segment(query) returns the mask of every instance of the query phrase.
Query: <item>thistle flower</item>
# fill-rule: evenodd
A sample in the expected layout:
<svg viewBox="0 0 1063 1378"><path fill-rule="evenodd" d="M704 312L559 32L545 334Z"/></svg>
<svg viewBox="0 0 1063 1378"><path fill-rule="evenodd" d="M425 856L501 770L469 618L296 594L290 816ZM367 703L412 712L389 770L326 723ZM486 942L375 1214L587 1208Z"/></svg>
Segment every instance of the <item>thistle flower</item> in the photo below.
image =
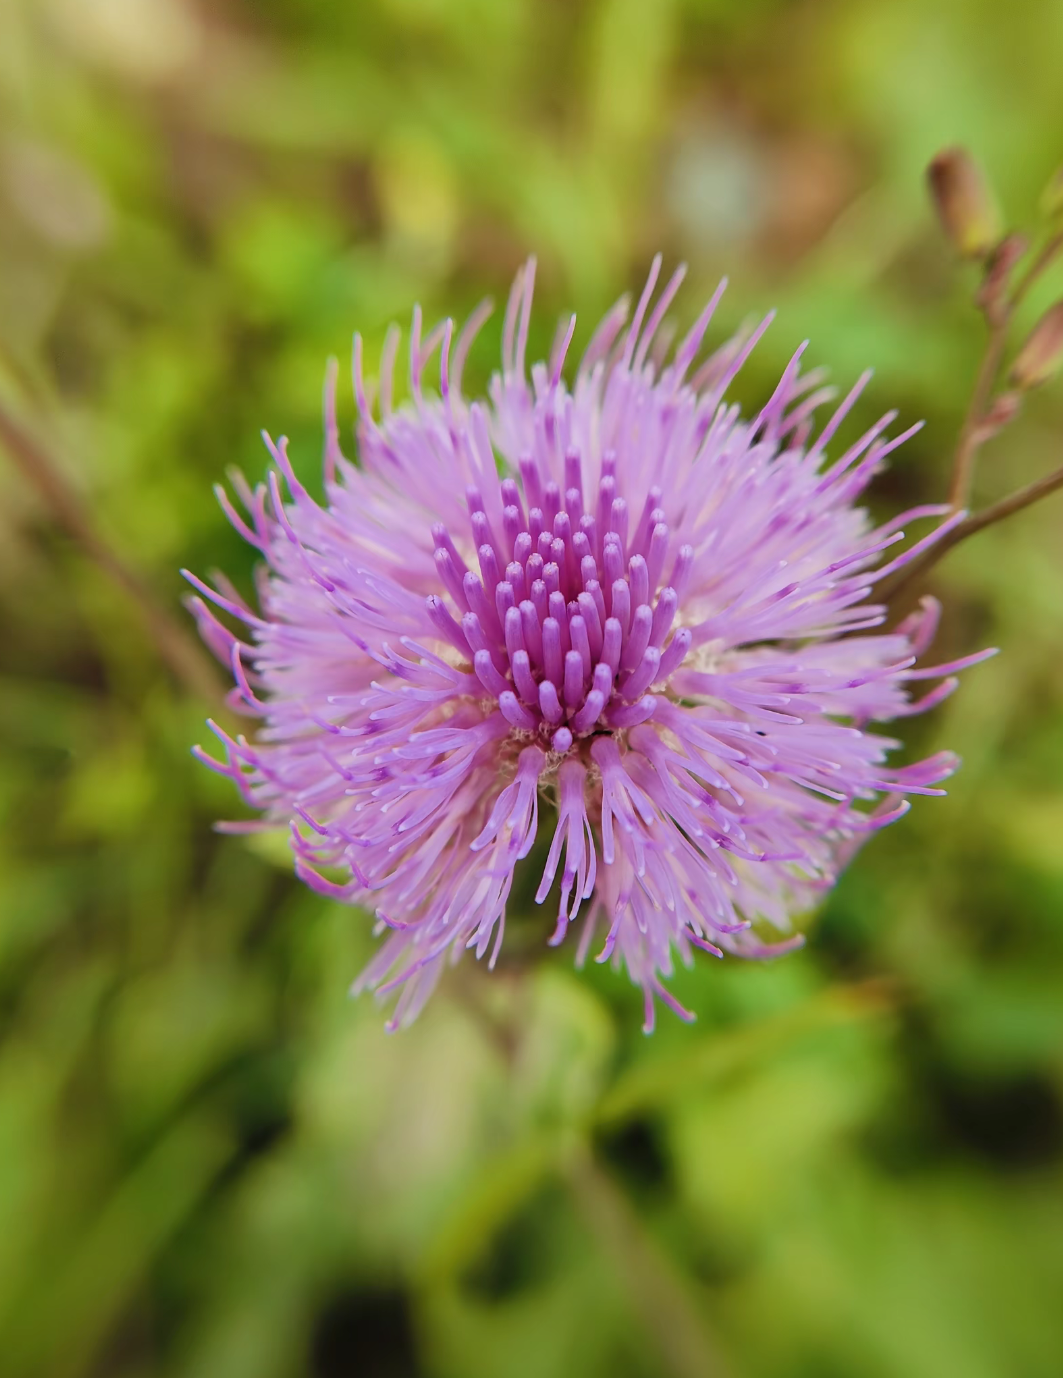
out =
<svg viewBox="0 0 1063 1378"><path fill-rule="evenodd" d="M250 644L234 636L198 597L190 600L204 636L236 677L231 703L264 721L255 742L220 731L224 761L204 756L265 819L228 825L233 831L289 823L297 873L319 893L372 909L386 941L354 987L400 992L389 1028L414 1019L446 965L468 948L498 957L514 873L542 833L546 855L535 900L558 894L554 945L579 923L578 962L599 936L598 960L621 964L645 993L646 1031L653 1027L655 997L690 1018L662 983L696 949L761 958L797 945L790 919L815 903L863 837L904 813L907 795L934 794L957 763L948 752L902 768L885 763L896 742L868 730L868 723L903 717L941 701L955 686L954 671L982 657L916 669L938 620L932 599L893 632L872 634L886 611L868 600L874 584L944 535L964 514L953 514L892 561L882 555L903 538L902 523L950 511L925 506L878 527L855 502L888 455L917 428L886 440L891 412L831 463L824 453L868 379L865 373L815 437L812 415L831 394L793 358L766 407L745 421L725 392L769 322L697 363L719 291L671 355L658 337L684 272L677 272L652 307L659 258L628 327L623 301L600 324L568 388L562 375L575 317L546 362L525 368L535 263L517 275L504 322L502 364L487 401L465 401L462 368L483 308L455 339L450 320L423 338L415 310L410 345L410 403L393 407L392 378L398 335L388 335L379 381L379 416L369 401L357 335L353 361L360 463L341 455L335 416L335 366L326 385L325 507L314 502L291 469L285 441L266 440L276 467L257 491L236 479L246 518L219 492L228 517L265 560L258 614L225 582L195 587L250 630ZM425 392L425 367L439 349L439 396ZM909 692L919 679L939 681L919 702Z"/></svg>

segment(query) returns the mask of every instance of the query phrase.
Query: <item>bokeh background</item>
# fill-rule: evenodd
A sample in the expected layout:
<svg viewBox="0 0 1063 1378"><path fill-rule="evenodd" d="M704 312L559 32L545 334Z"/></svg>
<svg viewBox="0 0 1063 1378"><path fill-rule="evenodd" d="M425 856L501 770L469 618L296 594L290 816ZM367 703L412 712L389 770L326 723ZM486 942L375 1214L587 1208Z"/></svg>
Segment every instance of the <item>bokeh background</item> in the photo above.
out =
<svg viewBox="0 0 1063 1378"><path fill-rule="evenodd" d="M178 567L224 568L248 588L253 564L210 496L229 465L264 474L259 427L290 434L301 474L318 482L322 369L361 329L373 367L389 320L466 314L485 292L499 299L526 253L540 257L535 346L545 352L561 311L580 310L577 346L615 295L639 284L655 249L692 267L676 316L688 323L723 271L732 277L716 336L774 305L780 314L739 385L740 398L761 399L800 339L844 386L868 363L878 370L853 430L890 405L928 424L875 489L881 511L939 497L982 343L970 277L951 260L924 199L923 166L944 143L967 142L989 170L1011 223L1033 222L1040 190L1063 157L1063 6L1047 0L233 0L4 0L0 8L0 398L46 453L8 442L0 461L0 1367L6 1378L548 1378L689 1378L1057 1378L1063 1363L1063 499L1055 498L949 555L931 581L946 603L942 652L1004 648L911 735L913 751L953 746L966 761L946 800L924 800L860 856L811 926L808 949L769 966L701 961L674 984L699 1021L641 1036L638 993L610 970L572 971L572 950L546 955L550 916L518 906L495 977L464 961L412 1031L388 1038L378 1007L345 992L373 947L365 916L314 897L293 881L282 843L214 835L211 820L238 812L228 788L189 758L216 692L187 632ZM985 451L976 490L984 503L1063 461L1063 397L1059 388L1034 395L1017 425ZM497 316L477 344L468 377L481 387L498 357ZM1060 272L1032 296L1028 319L1063 289Z"/></svg>

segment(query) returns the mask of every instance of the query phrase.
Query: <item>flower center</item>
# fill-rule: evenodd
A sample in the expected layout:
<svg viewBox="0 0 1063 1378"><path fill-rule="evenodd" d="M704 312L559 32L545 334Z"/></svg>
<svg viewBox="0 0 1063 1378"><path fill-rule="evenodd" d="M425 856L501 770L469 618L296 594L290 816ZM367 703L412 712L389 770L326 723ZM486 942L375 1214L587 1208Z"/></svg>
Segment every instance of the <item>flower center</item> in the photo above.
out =
<svg viewBox="0 0 1063 1378"><path fill-rule="evenodd" d="M469 569L443 524L433 527L436 567L461 620L456 619L441 597L429 596L428 611L440 634L471 660L477 677L513 728L539 733L557 753L569 751L574 739L601 729L630 728L653 717L656 702L649 688L666 681L687 655L692 633L680 627L666 644L694 558L692 546L682 545L672 556L672 540L658 488L650 488L639 520L632 531L626 499L617 495L615 454L604 454L597 492L584 499L579 453L570 451L565 458L565 491L552 481L543 484L538 466L530 456L519 463L527 514L517 482L509 477L500 484L500 520L491 521L480 489L469 487L466 493L472 539L479 573Z"/></svg>

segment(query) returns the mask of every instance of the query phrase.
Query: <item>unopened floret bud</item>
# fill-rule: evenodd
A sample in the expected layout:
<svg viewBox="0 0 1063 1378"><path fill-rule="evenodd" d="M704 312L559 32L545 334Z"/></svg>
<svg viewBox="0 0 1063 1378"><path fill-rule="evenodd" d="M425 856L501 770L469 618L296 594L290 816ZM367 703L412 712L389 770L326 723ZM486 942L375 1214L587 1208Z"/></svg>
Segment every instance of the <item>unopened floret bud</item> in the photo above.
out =
<svg viewBox="0 0 1063 1378"><path fill-rule="evenodd" d="M1023 389L1029 389L1044 383L1057 373L1063 365L1063 301L1059 301L1049 308L1035 326L1012 365L1011 378L1015 385Z"/></svg>
<svg viewBox="0 0 1063 1378"><path fill-rule="evenodd" d="M927 174L931 196L943 228L950 241L962 257L972 259L985 259L1002 238L1002 226L999 211L990 188L979 167L964 148L954 147L940 152L930 163Z"/></svg>

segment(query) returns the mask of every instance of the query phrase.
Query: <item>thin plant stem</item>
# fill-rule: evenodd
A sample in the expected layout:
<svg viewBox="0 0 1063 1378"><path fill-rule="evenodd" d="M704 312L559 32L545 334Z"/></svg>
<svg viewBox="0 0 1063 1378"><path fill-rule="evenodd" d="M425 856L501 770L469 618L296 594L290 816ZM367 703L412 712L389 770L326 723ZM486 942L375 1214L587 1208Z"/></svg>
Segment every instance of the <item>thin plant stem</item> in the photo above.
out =
<svg viewBox="0 0 1063 1378"><path fill-rule="evenodd" d="M1063 230L1048 240L1016 284L1010 296L1010 307L1012 311L1020 304L1036 280L1051 263L1063 248Z"/></svg>
<svg viewBox="0 0 1063 1378"><path fill-rule="evenodd" d="M995 311L985 308L990 331L984 355L957 445L948 497L949 504L956 510L965 507L969 500L977 453L988 437L983 428L983 424L1006 346L1008 333L1014 314L1030 289L1063 249L1063 230L1049 238L1018 280L1010 293L999 302Z"/></svg>
<svg viewBox="0 0 1063 1378"><path fill-rule="evenodd" d="M899 594L924 575L949 551L968 537L1022 510L1063 487L1063 466L983 510L968 517L909 566L901 569L877 589L877 596L885 602L893 603Z"/></svg>
<svg viewBox="0 0 1063 1378"><path fill-rule="evenodd" d="M975 457L983 442L980 432L991 393L998 374L1006 343L1010 314L991 326L990 335L957 446L947 502L955 509L963 508L968 501L973 478Z"/></svg>
<svg viewBox="0 0 1063 1378"><path fill-rule="evenodd" d="M972 515L946 539L945 545L955 544L958 531L962 531L961 539L987 527L1029 506L1063 486L1063 466L1040 479L1035 481L980 512Z"/></svg>
<svg viewBox="0 0 1063 1378"><path fill-rule="evenodd" d="M1063 250L1063 230L1047 240L1010 292L998 305L995 311L985 308L989 337L957 444L948 494L949 505L955 510L963 509L969 501L978 451L996 430L985 426L994 387L999 375L1010 326L1016 310L1036 281ZM1063 468L999 501L983 511L969 516L920 558L882 583L878 591L884 602L890 602L928 572L946 553L966 538L1037 501L1063 486Z"/></svg>
<svg viewBox="0 0 1063 1378"><path fill-rule="evenodd" d="M595 1235L617 1269L634 1311L638 1314L660 1357L660 1372L678 1378L728 1378L730 1370L719 1353L685 1283L676 1274L667 1257L650 1236L634 1208L612 1178L597 1163L590 1148L582 1144L571 1155L568 1171L575 1198Z"/></svg>
<svg viewBox="0 0 1063 1378"><path fill-rule="evenodd" d="M197 641L180 625L139 576L102 540L81 500L43 444L0 401L0 446L6 449L18 471L42 499L55 521L80 547L86 556L128 595L137 608L159 656L177 680L193 695L212 701L222 698L221 679Z"/></svg>

